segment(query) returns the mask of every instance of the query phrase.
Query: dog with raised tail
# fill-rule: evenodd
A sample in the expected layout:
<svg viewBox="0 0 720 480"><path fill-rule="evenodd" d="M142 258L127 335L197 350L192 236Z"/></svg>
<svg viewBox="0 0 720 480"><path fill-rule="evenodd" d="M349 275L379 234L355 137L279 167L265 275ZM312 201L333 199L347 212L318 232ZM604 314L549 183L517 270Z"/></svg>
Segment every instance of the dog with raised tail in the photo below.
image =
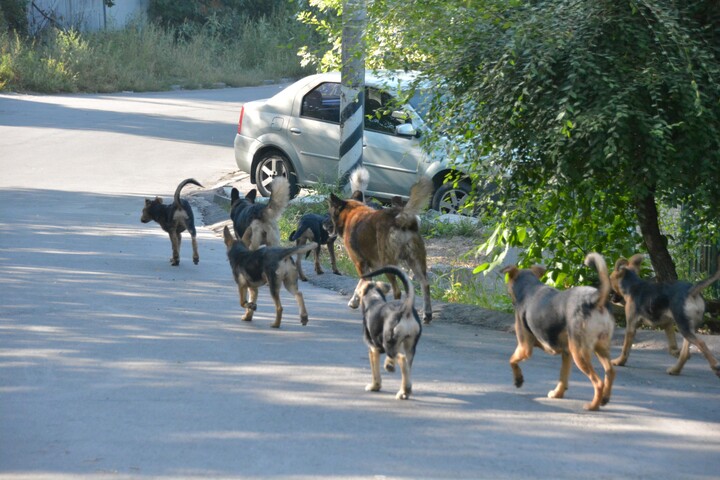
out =
<svg viewBox="0 0 720 480"><path fill-rule="evenodd" d="M179 253L181 242L181 233L187 230L191 237L193 253L193 263L197 265L199 261L198 249L193 211L188 201L180 198L181 191L186 185L191 184L203 187L196 179L191 178L181 181L175 190L173 202L167 206L159 196L152 200L146 198L141 217L141 223L157 222L165 232L169 233L172 249L172 256L170 260L171 266L178 266L180 261Z"/></svg>
<svg viewBox="0 0 720 480"><path fill-rule="evenodd" d="M411 370L418 342L422 332L422 328L418 313L414 306L414 292L410 281L402 270L395 266L388 266L363 275L358 289L361 300L360 304L363 318L364 339L369 349L369 358L372 375L372 382L366 386L366 391L377 391L381 390L380 355L386 353L385 369L389 372L395 371L395 362L399 364L401 372L401 386L396 395L397 399L407 400L412 393ZM406 293L406 299L387 301L386 296L390 289L389 285L383 282L372 282L370 278L383 274L391 274L401 280Z"/></svg>
<svg viewBox="0 0 720 480"><path fill-rule="evenodd" d="M256 203L257 191L253 189L243 198L237 188L233 188L231 192L231 210L230 215L236 237L252 250L256 250L260 245L275 246L280 245L280 234L278 224L278 220L287 207L290 199L290 189L288 179L279 176L272 180L270 198L268 204Z"/></svg>
<svg viewBox="0 0 720 480"><path fill-rule="evenodd" d="M317 247L317 243L309 243L303 246L286 248L278 247L263 247L256 250L249 250L243 242L235 239L227 226L224 226L223 235L227 250L227 255L231 268L233 277L238 287L240 305L247 310L241 320L250 322L257 307L258 287L267 284L276 309L276 317L272 327L279 328L281 324L283 309L280 299L280 288L282 284L295 297L300 311L300 321L303 326L308 323L308 314L302 293L298 290L298 276L296 267L291 257L296 254L302 254L312 250ZM248 301L248 291L251 295Z"/></svg>
<svg viewBox="0 0 720 480"><path fill-rule="evenodd" d="M621 355L612 361L614 365L623 366L627 362L637 327L641 320L655 327L665 327L671 355L676 352L677 346L673 324L676 325L684 340L675 365L666 369L669 375L679 375L690 355L689 348L691 343L700 350L708 362L713 373L720 378L720 366L703 340L695 335L695 331L702 323L705 310L705 303L701 293L706 288L720 279L720 255L718 259L718 268L715 274L695 284L688 282L680 281L669 283L652 283L639 278L640 267L644 257L638 253L629 259L621 258L616 262L614 270L610 276L612 287L625 301L626 329Z"/></svg>
<svg viewBox="0 0 720 480"><path fill-rule="evenodd" d="M517 339L517 346L510 360L515 386L519 388L524 384L524 378L519 363L530 358L534 347L539 346L552 355L560 354L562 359L559 381L555 389L548 393L548 398L562 398L567 389L572 357L576 365L590 380L594 388L593 400L583 406L588 410L595 410L609 402L615 375L610 356L612 334L614 329L614 320L609 310L611 289L607 266L602 256L597 253L589 253L585 259L586 266L594 265L599 275L600 287L580 286L560 291L539 281L545 272L544 268L536 265L529 269L519 269L515 266L508 266L501 271L508 275L508 290L515 309L515 331ZM594 352L605 371L604 382L596 373L591 363Z"/></svg>
<svg viewBox="0 0 720 480"><path fill-rule="evenodd" d="M409 200L405 205L397 205L377 210L358 200L352 199L342 199L333 194L328 198L329 212L335 233L342 236L345 248L360 277L372 270L388 265L401 265L407 267L421 283L424 299L424 308L423 319L424 323L430 323L432 319L432 309L429 282L427 276L427 264L425 244L419 232L418 214L427 207L433 188L432 180L423 176L411 189ZM394 274L386 273L392 286L394 299L400 299L401 292ZM347 305L353 308L358 308L359 298L357 290Z"/></svg>

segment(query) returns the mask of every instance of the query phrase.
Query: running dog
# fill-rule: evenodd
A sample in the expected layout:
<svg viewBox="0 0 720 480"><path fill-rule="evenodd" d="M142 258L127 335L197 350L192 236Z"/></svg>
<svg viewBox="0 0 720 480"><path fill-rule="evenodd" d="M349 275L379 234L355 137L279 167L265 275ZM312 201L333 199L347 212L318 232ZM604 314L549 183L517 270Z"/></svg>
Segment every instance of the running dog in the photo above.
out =
<svg viewBox="0 0 720 480"><path fill-rule="evenodd" d="M351 199L343 200L332 193L328 199L329 211L333 224L334 232L343 237L344 245L360 277L371 270L388 265L403 264L409 268L422 285L424 300L424 309L423 320L426 324L432 321L432 309L427 271L426 251L424 242L419 232L418 213L427 206L433 189L432 180L423 176L412 188L408 202L403 206L393 206L376 210L360 201ZM395 274L387 273L395 299L399 299L401 295ZM357 289L347 305L353 309L359 306L359 296Z"/></svg>
<svg viewBox="0 0 720 480"><path fill-rule="evenodd" d="M411 283L404 272L395 266L388 266L363 275L359 290L363 320L364 339L369 349L369 358L372 374L372 382L366 386L366 391L377 391L381 390L380 357L382 353L386 353L385 370L392 373L395 369L395 361L399 364L402 376L400 389L396 395L396 399L407 400L412 392L411 370L416 348L422 332L422 328L418 313L414 306L414 291ZM401 279L406 292L406 297L403 301L397 300L386 302L386 295L391 288L383 282L371 282L369 278L382 274L391 274Z"/></svg>
<svg viewBox="0 0 720 480"><path fill-rule="evenodd" d="M180 198L181 189L188 184L193 184L202 188L201 183L191 178L182 181L176 189L172 204L164 205L162 198L157 197L153 200L145 199L145 204L141 217L141 222L146 223L153 221L157 222L165 232L169 234L172 247L172 257L170 261L172 266L178 266L180 261L179 254L181 242L181 233L187 230L191 237L193 252L193 263L197 265L199 261L199 257L193 211L188 201Z"/></svg>
<svg viewBox="0 0 720 480"><path fill-rule="evenodd" d="M594 396L591 402L584 405L586 410L596 410L610 400L615 373L610 357L611 342L614 326L614 321L609 309L611 289L607 266L602 256L596 253L589 253L584 261L587 266L594 264L600 279L600 287L579 286L564 291L560 291L542 283L539 279L545 272L544 267L534 266L530 269L519 269L515 266L507 266L501 271L508 274L508 288L515 310L515 329L518 345L510 360L515 386L519 388L523 385L524 379L519 363L531 357L534 346L540 346L548 353L562 356L559 384L547 394L549 398L562 398L567 390L571 355L577 367L593 382ZM591 356L594 351L605 371L605 380L601 380L593 369Z"/></svg>
<svg viewBox="0 0 720 480"><path fill-rule="evenodd" d="M670 351L677 347L673 326L674 322L684 339L676 364L666 370L669 375L679 375L690 354L689 349L690 344L695 345L702 353L708 362L713 373L720 377L720 366L703 340L694 335L695 329L702 324L705 307L705 302L701 295L702 291L720 278L720 257L718 257L718 269L715 274L704 280L694 284L682 281L667 283L653 283L640 279L639 272L644 255L638 254L627 260L621 257L616 263L615 268L611 275L611 284L616 293L622 296L625 302L625 310L627 326L622 349L620 356L612 361L614 365L624 366L628 358L637 326L641 320L656 327L666 327Z"/></svg>
<svg viewBox="0 0 720 480"><path fill-rule="evenodd" d="M296 230L292 232L288 239L295 242L298 247L310 241L316 242L318 246L314 251L314 264L315 272L319 275L324 273L319 260L322 245L326 245L328 249L333 273L337 275L341 274L338 269L336 263L335 249L334 246L337 235L331 234L332 226L330 218L328 214L322 215L311 213L303 215L300 219ZM302 281L308 281L302 270L302 260L301 255L298 255L296 264L299 277ZM306 252L306 258L311 253Z"/></svg>
<svg viewBox="0 0 720 480"><path fill-rule="evenodd" d="M269 202L265 204L255 203L257 193L254 188L242 199L238 190L234 187L231 192L231 210L230 214L237 239L241 240L250 250L256 250L260 245L275 246L280 245L280 236L278 224L278 220L288 205L290 197L289 182L285 177L276 177L271 184L271 194Z"/></svg>
<svg viewBox="0 0 720 480"><path fill-rule="evenodd" d="M294 295L299 307L301 324L305 326L308 322L308 315L302 294L298 289L298 283L297 270L291 258L293 254L301 254L312 250L318 246L314 243L292 248L265 247L250 251L243 242L235 239L227 226L224 226L223 235L234 280L237 283L241 307L246 308L246 312L242 318L243 321L251 321L254 312L257 308L258 287L268 284L276 311L276 317L272 327L279 328L281 323L283 308L280 301L280 286L284 285L287 291ZM249 290L251 300L246 299Z"/></svg>

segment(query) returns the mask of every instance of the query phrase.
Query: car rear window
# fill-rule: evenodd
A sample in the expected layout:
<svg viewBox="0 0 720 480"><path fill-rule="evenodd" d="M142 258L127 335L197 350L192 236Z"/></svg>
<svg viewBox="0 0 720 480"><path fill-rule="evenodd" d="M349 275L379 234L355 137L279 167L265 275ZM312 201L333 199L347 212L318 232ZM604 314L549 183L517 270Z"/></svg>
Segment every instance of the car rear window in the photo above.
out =
<svg viewBox="0 0 720 480"><path fill-rule="evenodd" d="M329 122L339 123L340 113L340 87L339 83L327 82L319 85L304 96L301 107L301 116Z"/></svg>

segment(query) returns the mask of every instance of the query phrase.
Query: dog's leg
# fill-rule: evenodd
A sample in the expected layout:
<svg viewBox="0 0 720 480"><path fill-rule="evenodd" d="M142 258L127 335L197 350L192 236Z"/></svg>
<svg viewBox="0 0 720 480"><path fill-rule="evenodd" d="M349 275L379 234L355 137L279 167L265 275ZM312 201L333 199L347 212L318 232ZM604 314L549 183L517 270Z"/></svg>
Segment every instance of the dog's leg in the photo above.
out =
<svg viewBox="0 0 720 480"><path fill-rule="evenodd" d="M584 404L584 408L591 411L598 410L604 396L604 386L602 381L595 371L592 365L591 353L589 349L585 347L579 347L571 343L569 349L576 366L589 378L594 388L594 395L591 402Z"/></svg>
<svg viewBox="0 0 720 480"><path fill-rule="evenodd" d="M258 292L257 288L249 287L251 288L245 287L241 294L241 299L245 299L247 294L248 289L250 292L250 299L242 306L246 308L246 312L242 318L243 321L252 321L253 314L257 307L256 303Z"/></svg>
<svg viewBox="0 0 720 480"><path fill-rule="evenodd" d="M684 365L690 356L689 348L690 344L686 336L682 345L678 359L675 365L667 369L666 372L671 375L679 375Z"/></svg>
<svg viewBox="0 0 720 480"><path fill-rule="evenodd" d="M337 265L334 244L335 244L335 240L330 240L327 244L328 249L331 262L331 266L333 273L337 275L341 275L337 267Z"/></svg>
<svg viewBox="0 0 720 480"><path fill-rule="evenodd" d="M296 271L297 269L298 276L301 281L305 282L308 280L304 273L302 269L302 254L297 254ZM305 244L308 240L301 238L296 241L296 246L300 246Z"/></svg>
<svg viewBox="0 0 720 480"><path fill-rule="evenodd" d="M517 346L513 354L510 359L510 365L512 370L514 381L514 385L518 388L523 387L524 379L519 363L530 358L532 354L535 339L531 332L527 329L519 314L515 314L515 329L517 341Z"/></svg>
<svg viewBox="0 0 720 480"><path fill-rule="evenodd" d="M664 330L668 340L668 350L670 355L674 357L678 357L680 353L677 343L674 324L672 321L665 326Z"/></svg>
<svg viewBox="0 0 720 480"><path fill-rule="evenodd" d="M298 290L297 277L293 276L292 271L284 280L284 284L286 289L292 294L293 294L300 310L300 319L302 326L307 325L308 321L308 315L306 307L302 293Z"/></svg>
<svg viewBox="0 0 720 480"><path fill-rule="evenodd" d="M386 371L391 373L395 371L395 359L392 358L388 356L387 355L384 364L384 368Z"/></svg>
<svg viewBox="0 0 720 480"><path fill-rule="evenodd" d="M626 304L626 330L623 344L620 356L612 360L613 365L618 366L624 366L629 356L637 326L640 319L634 316L632 312L627 308L632 305L629 303Z"/></svg>
<svg viewBox="0 0 720 480"><path fill-rule="evenodd" d="M180 261L179 257L180 241L180 236L173 228L169 233L172 249L172 257L170 261L172 266L178 266Z"/></svg>
<svg viewBox="0 0 720 480"><path fill-rule="evenodd" d="M568 387L568 380L571 367L571 363L570 354L564 350L561 354L561 365L560 376L559 381L555 389L551 390L548 394L548 398L563 398L564 394Z"/></svg>
<svg viewBox="0 0 720 480"><path fill-rule="evenodd" d="M401 386L400 390L396 393L396 399L401 400L407 400L412 392L412 385L410 376L411 374L410 362L403 353L398 353L397 357L397 361L400 367L402 377L401 378Z"/></svg>
<svg viewBox="0 0 720 480"><path fill-rule="evenodd" d="M430 286L428 278L426 272L422 271L419 275L416 271L416 277L418 277L423 291L424 306L423 323L430 324L432 320L432 308L430 292Z"/></svg>
<svg viewBox="0 0 720 480"><path fill-rule="evenodd" d="M314 257L314 264L315 272L319 275L324 274L324 272L320 263L320 251L321 247L319 244L318 247L313 251Z"/></svg>
<svg viewBox="0 0 720 480"><path fill-rule="evenodd" d="M603 388L601 406L605 406L610 400L616 372L612 364L610 356L610 346L608 341L608 344L596 345L595 352L605 372L605 376L603 384Z"/></svg>
<svg viewBox="0 0 720 480"><path fill-rule="evenodd" d="M198 247L197 239L195 234L191 234L191 238L193 253L193 262L196 266L199 262L199 258Z"/></svg>
<svg viewBox="0 0 720 480"><path fill-rule="evenodd" d="M684 340L677 363L672 367L667 370L667 373L673 375L679 375L684 365L690 356L689 345L692 344L696 346L701 352L708 362L712 371L720 378L720 367L717 360L712 354L704 341L691 332L684 332Z"/></svg>
<svg viewBox="0 0 720 480"><path fill-rule="evenodd" d="M368 351L370 364L372 375L372 383L368 384L365 388L366 391L379 391L381 388L380 363L380 354L379 350L371 346Z"/></svg>

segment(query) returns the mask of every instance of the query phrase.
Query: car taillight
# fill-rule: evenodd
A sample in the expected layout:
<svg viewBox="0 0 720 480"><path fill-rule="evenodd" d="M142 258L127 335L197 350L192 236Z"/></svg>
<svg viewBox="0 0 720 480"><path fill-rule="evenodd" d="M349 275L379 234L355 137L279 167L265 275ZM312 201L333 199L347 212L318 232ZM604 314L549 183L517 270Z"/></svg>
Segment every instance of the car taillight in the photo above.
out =
<svg viewBox="0 0 720 480"><path fill-rule="evenodd" d="M243 120L244 114L244 106L242 106L240 112L237 131L238 134L241 134Z"/></svg>

